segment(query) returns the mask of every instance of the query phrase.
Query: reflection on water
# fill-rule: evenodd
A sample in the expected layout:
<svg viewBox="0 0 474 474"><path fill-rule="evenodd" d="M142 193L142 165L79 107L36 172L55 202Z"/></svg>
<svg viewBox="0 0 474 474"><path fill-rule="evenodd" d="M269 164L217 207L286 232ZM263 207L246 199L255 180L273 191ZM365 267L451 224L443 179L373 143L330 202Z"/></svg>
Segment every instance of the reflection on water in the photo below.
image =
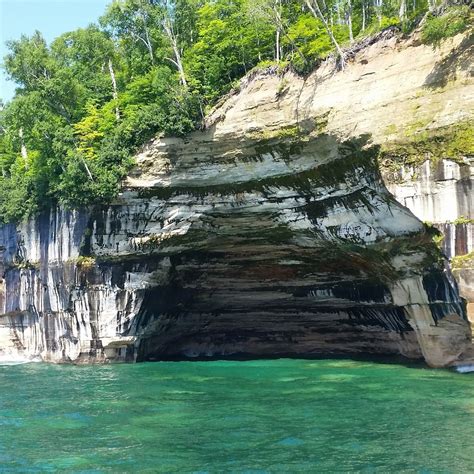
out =
<svg viewBox="0 0 474 474"><path fill-rule="evenodd" d="M474 376L445 371L347 360L274 360L270 361L156 363L128 365L65 366L34 364L0 366L0 472L225 472L474 472Z"/></svg>

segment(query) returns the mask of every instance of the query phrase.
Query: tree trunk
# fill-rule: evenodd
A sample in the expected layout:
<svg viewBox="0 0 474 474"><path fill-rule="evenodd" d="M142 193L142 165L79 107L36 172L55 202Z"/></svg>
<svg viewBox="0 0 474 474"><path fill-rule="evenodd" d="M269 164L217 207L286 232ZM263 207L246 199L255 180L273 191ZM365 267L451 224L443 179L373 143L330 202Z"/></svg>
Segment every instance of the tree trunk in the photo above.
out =
<svg viewBox="0 0 474 474"><path fill-rule="evenodd" d="M141 16L143 23L145 38L144 42L148 50L150 57L152 66L155 62L153 49L149 33L147 26L146 17L144 13L142 12Z"/></svg>
<svg viewBox="0 0 474 474"><path fill-rule="evenodd" d="M380 27L382 23L382 16L383 0L374 0L374 4L378 20L379 26Z"/></svg>
<svg viewBox="0 0 474 474"><path fill-rule="evenodd" d="M405 21L406 17L406 0L401 0L400 4L399 13L399 18L401 22Z"/></svg>
<svg viewBox="0 0 474 474"><path fill-rule="evenodd" d="M275 22L277 26L278 31L280 32L279 41L280 43L281 35L284 35L292 46L292 47L298 54L304 63L306 63L306 58L293 40L288 34L283 23L280 13L278 10L274 10L275 16ZM280 51L281 49L281 44L280 46Z"/></svg>
<svg viewBox="0 0 474 474"><path fill-rule="evenodd" d="M319 19L323 24L329 37L335 48L340 59L341 70L345 68L345 57L344 53L339 45L330 28L326 20L319 7L317 0L304 0L308 8L311 12L315 18Z"/></svg>
<svg viewBox="0 0 474 474"><path fill-rule="evenodd" d="M81 155L81 160L84 166L90 180L93 181L94 181L93 177L87 164L84 158Z"/></svg>
<svg viewBox="0 0 474 474"><path fill-rule="evenodd" d="M245 49L243 46L242 27L242 25L240 17L239 18L239 33L241 56L241 62L244 69L245 74L247 74L247 69L245 57Z"/></svg>
<svg viewBox="0 0 474 474"><path fill-rule="evenodd" d="M20 128L18 133L20 140L21 151L21 155L24 160L25 164L25 167L28 168L27 157L28 159L28 154L26 146L24 141L24 137L23 128Z"/></svg>
<svg viewBox="0 0 474 474"><path fill-rule="evenodd" d="M275 47L276 51L276 62L279 63L280 61L280 29L281 28L277 27L276 34L276 43Z"/></svg>
<svg viewBox="0 0 474 474"><path fill-rule="evenodd" d="M281 0L275 0L273 4L273 8L274 18L276 25L275 49L276 54L275 55L277 64L281 59L281 48L280 43L282 27L281 12Z"/></svg>
<svg viewBox="0 0 474 474"><path fill-rule="evenodd" d="M351 45L354 41L353 31L352 24L352 7L351 0L348 0L348 1L347 22L349 30L349 36Z"/></svg>
<svg viewBox="0 0 474 474"><path fill-rule="evenodd" d="M348 21L349 35L350 43L352 44L354 41L353 31L352 24L352 18L351 13L348 13Z"/></svg>
<svg viewBox="0 0 474 474"><path fill-rule="evenodd" d="M180 75L180 79L183 86L187 87L187 81L185 75L184 68L182 62L181 55L178 47L175 40L174 40L173 45L173 51L175 56L179 74Z"/></svg>
<svg viewBox="0 0 474 474"><path fill-rule="evenodd" d="M120 120L120 113L118 105L118 95L117 88L116 79L111 58L109 58L108 62L108 66L112 84L113 90L113 98L116 102L115 113L117 122L118 121Z"/></svg>
<svg viewBox="0 0 474 474"><path fill-rule="evenodd" d="M167 35L172 47L174 56L174 61L172 61L177 67L181 82L183 86L187 87L187 81L186 79L180 51L177 43L177 39L173 31L169 18L165 18L163 22L163 27L166 34Z"/></svg>
<svg viewBox="0 0 474 474"><path fill-rule="evenodd" d="M362 5L362 23L361 30L364 31L365 31L366 25L366 10L365 1L363 0Z"/></svg>
<svg viewBox="0 0 474 474"><path fill-rule="evenodd" d="M260 38L258 34L258 30L256 30L257 36L257 44L258 54L258 58L259 62L262 61L261 53L260 49L261 45L260 42Z"/></svg>

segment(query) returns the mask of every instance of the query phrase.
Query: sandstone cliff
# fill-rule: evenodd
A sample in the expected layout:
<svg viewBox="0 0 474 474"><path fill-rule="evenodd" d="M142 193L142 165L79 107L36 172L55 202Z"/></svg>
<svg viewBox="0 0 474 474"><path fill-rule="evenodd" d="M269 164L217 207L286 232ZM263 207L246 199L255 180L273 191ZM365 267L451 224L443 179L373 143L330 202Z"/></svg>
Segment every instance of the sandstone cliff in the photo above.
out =
<svg viewBox="0 0 474 474"><path fill-rule="evenodd" d="M192 357L358 354L400 355L409 358L424 358L432 367L455 364L468 358L470 335L464 307L454 280L425 226L387 191L378 163L382 163L386 182L429 152L433 136L444 146L446 157L463 161L465 152L450 156L452 132L470 126L473 92L466 61L471 42L467 36L456 37L437 50L418 44L416 38L402 40L390 33L357 53L345 71L336 73L328 62L304 80L288 72L282 76L270 70L253 73L243 80L240 88L209 115L206 128L183 139L157 139L143 148L119 198L112 205L74 211L58 209L20 226L2 226L0 236L3 281L0 293L0 353L5 357L36 357L56 361L149 360Z"/></svg>

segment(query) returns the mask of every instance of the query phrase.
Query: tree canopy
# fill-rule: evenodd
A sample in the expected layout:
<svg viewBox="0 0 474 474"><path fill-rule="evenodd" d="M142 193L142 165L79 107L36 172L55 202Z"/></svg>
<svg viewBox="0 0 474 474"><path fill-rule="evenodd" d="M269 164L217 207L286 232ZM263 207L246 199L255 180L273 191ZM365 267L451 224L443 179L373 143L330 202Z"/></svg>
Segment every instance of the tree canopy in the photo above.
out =
<svg viewBox="0 0 474 474"><path fill-rule="evenodd" d="M8 51L3 64L6 73L18 86L15 96L9 103L0 106L0 221L7 222L21 219L57 203L72 207L108 201L116 195L121 181L131 166L131 157L138 147L157 134L182 136L197 127L206 111L245 74L254 67L270 61L291 66L302 73L309 72L320 59L335 51L343 65L342 46L393 23L408 29L427 11L435 7L434 0L114 0L96 24L63 34L48 45L40 32L7 43Z"/></svg>

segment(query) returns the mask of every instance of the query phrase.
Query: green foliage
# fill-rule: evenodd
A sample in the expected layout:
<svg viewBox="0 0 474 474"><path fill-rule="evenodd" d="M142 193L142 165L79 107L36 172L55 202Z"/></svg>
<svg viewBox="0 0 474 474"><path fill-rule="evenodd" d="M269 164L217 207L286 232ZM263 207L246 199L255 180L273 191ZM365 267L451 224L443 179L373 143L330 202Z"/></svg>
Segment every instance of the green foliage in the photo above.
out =
<svg viewBox="0 0 474 474"><path fill-rule="evenodd" d="M382 16L379 21L378 19L374 19L369 26L365 30L360 32L359 36L362 37L370 36L376 33L385 29L393 26L397 26L397 27L401 25L401 20L397 17L392 17Z"/></svg>
<svg viewBox="0 0 474 474"><path fill-rule="evenodd" d="M298 45L298 51L293 51L290 53L291 61L296 70L304 73L314 68L317 61L326 57L333 51L333 45L321 21L317 19L308 12L299 16L297 20L288 30L288 36L284 38L283 44L289 47L294 44ZM337 40L341 43L345 42L349 39L347 26L337 25L333 28L333 32Z"/></svg>
<svg viewBox="0 0 474 474"><path fill-rule="evenodd" d="M108 66L109 60L113 66L119 62L118 54L112 40L106 32L99 30L97 26L92 25L87 28L66 33L55 39L51 45L51 55L62 70L67 69L85 89L85 95L88 102L93 100L104 102L112 99L112 93ZM119 69L119 77L116 79L120 82L124 80L123 75Z"/></svg>
<svg viewBox="0 0 474 474"><path fill-rule="evenodd" d="M467 268L472 269L470 268L474 268L474 252L473 252L468 253L468 254L460 256L456 256L451 259L451 265L453 270L461 270Z"/></svg>
<svg viewBox="0 0 474 474"><path fill-rule="evenodd" d="M472 13L469 7L467 6L449 8L442 16L435 16L430 14L423 26L422 31L422 41L426 44L430 44L434 46L438 46L442 40L453 36L466 30L472 20Z"/></svg>
<svg viewBox="0 0 474 474"><path fill-rule="evenodd" d="M240 0L231 1L225 0L217 0L213 2L207 2L199 9L197 25L199 32L198 40L185 54L185 64L190 75L193 79L194 86L202 96L204 103L211 103L230 89L232 82L237 78L241 77L263 59L269 59L273 57L273 38L274 30L268 23L248 18L244 9L244 2Z"/></svg>
<svg viewBox="0 0 474 474"><path fill-rule="evenodd" d="M474 224L474 219L468 218L462 215L461 215L453 221L454 226L455 225Z"/></svg>
<svg viewBox="0 0 474 474"><path fill-rule="evenodd" d="M13 41L9 41L5 44L11 52L4 57L4 66L11 79L24 86L25 90L33 90L39 85L49 79L54 70L54 64L51 60L46 42L40 32L36 31L31 37L23 36L18 40Z"/></svg>
<svg viewBox="0 0 474 474"><path fill-rule="evenodd" d="M438 228L430 222L424 221L426 222L423 222L424 229L426 234L437 247L441 249L442 248L442 244L444 240L444 236Z"/></svg>
<svg viewBox="0 0 474 474"><path fill-rule="evenodd" d="M121 182L133 164L131 157L150 137L168 135L183 136L198 126L205 111L212 107L221 96L239 83L240 78L254 68L272 65L278 74L290 66L306 74L322 59L335 51L335 45L328 32L329 28L338 44L347 45L351 36L364 36L394 24L413 25L427 9L427 0L407 1L409 7L404 15L400 15L400 0L388 0L380 4L363 0L319 0L322 17L315 18L303 0L121 0L111 2L97 24L62 34L49 45L39 32L7 43L8 52L3 65L7 74L18 86L15 97L7 105L0 104L0 221L7 222L22 219L57 203L74 207L110 201L117 195ZM461 9L452 10L446 17L429 19L424 30L425 39L433 43L464 28ZM460 156L472 147L471 128L467 125L442 143L445 156ZM419 151L426 152L427 140L419 136ZM282 95L289 86L283 79L277 92ZM439 142L429 148L439 148Z"/></svg>

